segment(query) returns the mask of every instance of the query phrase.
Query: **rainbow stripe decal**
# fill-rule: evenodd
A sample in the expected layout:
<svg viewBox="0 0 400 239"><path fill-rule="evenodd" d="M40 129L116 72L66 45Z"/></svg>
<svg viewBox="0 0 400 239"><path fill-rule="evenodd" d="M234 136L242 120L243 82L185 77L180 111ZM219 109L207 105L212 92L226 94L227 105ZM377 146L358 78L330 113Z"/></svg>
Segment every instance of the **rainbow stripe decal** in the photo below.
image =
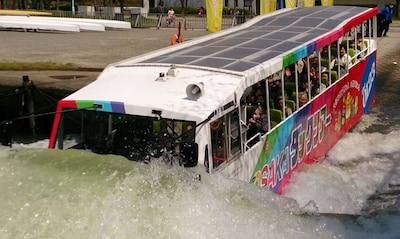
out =
<svg viewBox="0 0 400 239"><path fill-rule="evenodd" d="M289 53L283 57L283 63L282 68L284 68L311 54L317 50L321 49L324 47L337 40L347 32L351 30L351 28L357 25L362 23L367 20L378 14L378 8L372 8L361 15L356 17L344 25L328 34L320 38L315 41L310 43L306 46L302 46L294 51Z"/></svg>
<svg viewBox="0 0 400 239"><path fill-rule="evenodd" d="M125 108L124 103L120 102L109 101L93 100L79 100L75 101L61 101L61 105L62 103L64 107L65 106L72 108L81 109L88 109L93 108L93 110L108 112L125 114ZM76 105L73 107L71 107L71 104ZM93 107L94 106L99 106L99 108Z"/></svg>
<svg viewBox="0 0 400 239"><path fill-rule="evenodd" d="M314 163L324 158L327 153L344 134L350 130L373 105L375 100L375 96L374 92L376 80L375 70L376 52L364 60L354 65L347 76L327 89L302 109L297 112L268 134L264 142L264 146L250 180L250 182L261 187L267 187L268 189L277 193L282 193L284 187L289 180L292 172L303 163Z"/></svg>

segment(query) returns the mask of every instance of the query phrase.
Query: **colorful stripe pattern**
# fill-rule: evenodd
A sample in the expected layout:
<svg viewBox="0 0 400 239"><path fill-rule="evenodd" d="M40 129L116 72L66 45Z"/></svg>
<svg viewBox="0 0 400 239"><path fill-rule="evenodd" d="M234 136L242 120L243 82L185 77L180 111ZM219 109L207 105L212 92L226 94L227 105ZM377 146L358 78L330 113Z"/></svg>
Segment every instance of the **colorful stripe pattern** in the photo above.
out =
<svg viewBox="0 0 400 239"><path fill-rule="evenodd" d="M323 36L312 42L311 42L305 46L302 46L287 54L283 58L283 63L282 68L284 68L311 54L315 51L321 49L325 46L337 40L347 32L351 30L351 28L375 16L378 12L378 8L374 8L364 14L358 16L354 18L350 21L341 27L332 32L327 35Z"/></svg>
<svg viewBox="0 0 400 239"><path fill-rule="evenodd" d="M302 163L312 163L317 162L324 157L337 141L357 123L364 113L373 106L375 99L374 93L376 80L375 68L376 56L376 51L363 61L360 61L351 68L348 75L343 79L336 83L325 91L300 111L296 112L277 128L270 132L264 142L264 147L259 157L257 164L250 182L261 187L266 187L270 190L280 194L288 181L292 172Z"/></svg>
<svg viewBox="0 0 400 239"><path fill-rule="evenodd" d="M76 101L61 101L60 103L63 107L67 108L80 109L89 109L90 111L91 107L94 110L107 112L125 114L125 108L124 103L120 102L107 101L95 100L78 100Z"/></svg>

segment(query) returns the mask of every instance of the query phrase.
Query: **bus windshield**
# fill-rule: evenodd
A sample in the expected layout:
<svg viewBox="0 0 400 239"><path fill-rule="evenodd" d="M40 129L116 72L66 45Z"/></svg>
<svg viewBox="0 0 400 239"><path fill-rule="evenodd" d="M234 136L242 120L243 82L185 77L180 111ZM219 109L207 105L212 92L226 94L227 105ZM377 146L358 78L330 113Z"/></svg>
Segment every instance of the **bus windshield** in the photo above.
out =
<svg viewBox="0 0 400 239"><path fill-rule="evenodd" d="M141 161L150 156L155 157L159 157L161 151L166 150L178 156L179 152L179 146L181 142L194 142L195 130L194 131L195 122L182 121L169 119L118 114L96 111L88 111L76 111L63 113L59 131L57 138L56 147L62 149L72 148L81 149L87 149L100 154L114 154L121 155L131 160Z"/></svg>

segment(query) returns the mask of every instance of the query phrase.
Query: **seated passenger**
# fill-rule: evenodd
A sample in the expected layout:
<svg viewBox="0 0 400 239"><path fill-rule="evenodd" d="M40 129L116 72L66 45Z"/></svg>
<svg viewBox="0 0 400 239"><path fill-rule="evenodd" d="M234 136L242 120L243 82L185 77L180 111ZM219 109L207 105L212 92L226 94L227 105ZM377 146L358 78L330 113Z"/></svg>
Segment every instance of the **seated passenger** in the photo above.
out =
<svg viewBox="0 0 400 239"><path fill-rule="evenodd" d="M319 61L318 57L314 56L310 56L310 75L312 80L315 80L319 78Z"/></svg>
<svg viewBox="0 0 400 239"><path fill-rule="evenodd" d="M281 96L277 98L279 99L278 100L276 105L276 109L278 109L282 111L283 112L285 112L285 116L287 117L291 115L293 113L291 109L285 105L285 109L283 109L283 97Z"/></svg>
<svg viewBox="0 0 400 239"><path fill-rule="evenodd" d="M356 46L355 40L349 40L349 48L354 50L354 51L356 55L358 50Z"/></svg>
<svg viewBox="0 0 400 239"><path fill-rule="evenodd" d="M194 138L194 132L195 134L194 129L195 131L194 126L195 125L188 123L185 126L185 131L183 132L182 141L186 142L188 141L192 141L196 140Z"/></svg>
<svg viewBox="0 0 400 239"><path fill-rule="evenodd" d="M295 78L290 67L286 67L285 70L284 81L287 82L295 82Z"/></svg>
<svg viewBox="0 0 400 239"><path fill-rule="evenodd" d="M354 50L354 56L356 56L356 59L360 59L364 57L361 51L362 49L362 39L357 39L357 41L361 40L361 45L356 45L356 44L355 40L351 40L350 43L349 47Z"/></svg>
<svg viewBox="0 0 400 239"><path fill-rule="evenodd" d="M340 49L340 56L339 61L342 65L345 64L349 63L348 67L350 67L352 64L351 57L348 55L347 50L345 46L341 46Z"/></svg>
<svg viewBox="0 0 400 239"><path fill-rule="evenodd" d="M304 77L303 77L299 79L299 91L303 92L307 92L306 93L310 90L309 89L308 79Z"/></svg>
<svg viewBox="0 0 400 239"><path fill-rule="evenodd" d="M325 71L324 70L321 74L321 79L320 92L321 92L326 89L329 84L329 72Z"/></svg>
<svg viewBox="0 0 400 239"><path fill-rule="evenodd" d="M298 96L299 102L299 107L301 107L307 103L308 101L308 94L305 92L299 92Z"/></svg>
<svg viewBox="0 0 400 239"><path fill-rule="evenodd" d="M246 105L253 106L257 105L256 104L256 96L254 92L255 91L251 91L246 97Z"/></svg>
<svg viewBox="0 0 400 239"><path fill-rule="evenodd" d="M340 71L341 75L344 75L347 71L349 66L350 67L352 65L351 58L347 53L346 47L342 45L340 47L340 54L339 59L335 59L335 65L333 69L337 72L340 64Z"/></svg>
<svg viewBox="0 0 400 239"><path fill-rule="evenodd" d="M249 118L248 127L249 127L248 134L248 139L257 133L265 133L268 131L268 127L269 123L268 117L264 112L262 107L258 107L254 109L253 116Z"/></svg>
<svg viewBox="0 0 400 239"><path fill-rule="evenodd" d="M268 80L269 97L273 99L275 99L281 95L282 93L282 89L281 80L279 79L272 79L272 78Z"/></svg>
<svg viewBox="0 0 400 239"><path fill-rule="evenodd" d="M262 107L264 110L266 107L266 103L265 99L263 95L258 95L256 98L256 102L255 106L258 107Z"/></svg>
<svg viewBox="0 0 400 239"><path fill-rule="evenodd" d="M362 35L359 33L357 35L357 48L360 52L361 51L366 48L366 47L363 41Z"/></svg>
<svg viewBox="0 0 400 239"><path fill-rule="evenodd" d="M328 46L327 46L323 47L323 48L321 52L321 58L328 59L329 57L329 50Z"/></svg>
<svg viewBox="0 0 400 239"><path fill-rule="evenodd" d="M329 82L329 73L325 70L327 69L323 69L323 71L321 74L321 81L319 80L314 80L316 81L312 82L311 91L313 97L324 91L326 89Z"/></svg>
<svg viewBox="0 0 400 239"><path fill-rule="evenodd" d="M308 79L303 77L303 78L300 79L299 90L307 93L310 91L312 96L314 96L318 94L319 85L319 81L313 80L308 81Z"/></svg>

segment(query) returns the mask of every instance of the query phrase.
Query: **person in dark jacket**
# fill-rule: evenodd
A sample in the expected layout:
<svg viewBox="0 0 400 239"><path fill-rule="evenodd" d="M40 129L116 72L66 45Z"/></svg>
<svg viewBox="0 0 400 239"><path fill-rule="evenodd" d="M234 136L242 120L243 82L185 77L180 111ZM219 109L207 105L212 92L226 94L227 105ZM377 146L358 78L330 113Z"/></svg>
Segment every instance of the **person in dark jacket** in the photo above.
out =
<svg viewBox="0 0 400 239"><path fill-rule="evenodd" d="M378 22L379 26L378 31L378 37L385 36L383 37L387 36L388 30L389 32L389 27L392 22L392 17L394 5L395 4L391 3L387 5L384 8L379 11L378 16Z"/></svg>
<svg viewBox="0 0 400 239"><path fill-rule="evenodd" d="M157 13L158 19L157 28L161 27L161 24L164 11L164 2L161 0L160 1L157 8Z"/></svg>

